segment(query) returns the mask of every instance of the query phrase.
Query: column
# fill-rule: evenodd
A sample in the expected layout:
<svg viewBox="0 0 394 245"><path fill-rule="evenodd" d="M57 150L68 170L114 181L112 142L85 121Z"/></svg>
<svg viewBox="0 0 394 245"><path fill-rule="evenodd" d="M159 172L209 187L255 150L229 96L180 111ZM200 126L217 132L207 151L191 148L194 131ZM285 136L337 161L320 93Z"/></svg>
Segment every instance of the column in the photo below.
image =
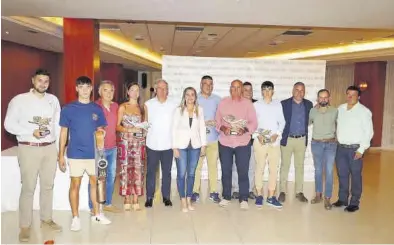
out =
<svg viewBox="0 0 394 245"><path fill-rule="evenodd" d="M364 62L355 64L354 77L354 82L356 86L358 86L363 83L367 82L367 88L362 93L360 99L361 103L370 109L372 113L373 122L374 130L374 136L371 143L371 147L380 147L382 140L383 114L385 91L386 67L386 62L377 61L379 62Z"/></svg>
<svg viewBox="0 0 394 245"><path fill-rule="evenodd" d="M114 100L116 102L122 103L125 99L123 93L124 76L124 72L123 65L114 63L102 63L100 68L101 76L101 80L109 80L113 82L115 87Z"/></svg>
<svg viewBox="0 0 394 245"><path fill-rule="evenodd" d="M76 99L75 82L79 76L87 76L92 79L93 86L100 81L100 69L99 46L99 24L97 20L83 19L78 19L64 18L63 23L63 34L64 56L64 94L65 102L67 103ZM95 93L96 89L92 92Z"/></svg>

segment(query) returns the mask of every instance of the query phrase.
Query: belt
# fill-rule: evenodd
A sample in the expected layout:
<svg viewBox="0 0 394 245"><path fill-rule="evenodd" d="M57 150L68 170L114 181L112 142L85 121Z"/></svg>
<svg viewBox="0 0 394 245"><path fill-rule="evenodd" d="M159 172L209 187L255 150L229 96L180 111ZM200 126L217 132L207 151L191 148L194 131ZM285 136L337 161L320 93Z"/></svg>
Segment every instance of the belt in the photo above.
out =
<svg viewBox="0 0 394 245"><path fill-rule="evenodd" d="M312 141L320 142L325 143L332 142L336 142L336 139L335 138L331 138L329 139L312 139Z"/></svg>
<svg viewBox="0 0 394 245"><path fill-rule="evenodd" d="M38 147L42 147L50 145L56 142L54 141L52 142L45 142L41 143L27 142L18 142L18 144L32 146Z"/></svg>
<svg viewBox="0 0 394 245"><path fill-rule="evenodd" d="M290 138L301 138L307 136L304 134L300 135L289 135Z"/></svg>
<svg viewBox="0 0 394 245"><path fill-rule="evenodd" d="M360 145L358 144L349 144L351 145L343 144L339 144L340 147L351 149L356 149L360 147Z"/></svg>

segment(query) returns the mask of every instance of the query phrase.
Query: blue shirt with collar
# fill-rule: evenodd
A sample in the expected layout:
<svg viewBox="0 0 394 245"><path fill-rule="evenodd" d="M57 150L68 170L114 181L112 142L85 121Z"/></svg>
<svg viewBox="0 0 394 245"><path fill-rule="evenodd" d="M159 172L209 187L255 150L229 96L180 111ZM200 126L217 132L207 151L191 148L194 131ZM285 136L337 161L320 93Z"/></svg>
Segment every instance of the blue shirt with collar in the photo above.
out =
<svg viewBox="0 0 394 245"><path fill-rule="evenodd" d="M200 92L198 95L198 104L203 108L204 112L204 119L205 121L210 120L215 120L215 117L218 106L221 99L218 95L214 94L212 94L207 98L205 98ZM207 126L207 131L209 131L209 133L207 133L207 143L211 143L217 141L218 141L219 133L216 129L217 128L213 127L209 126L208 128Z"/></svg>

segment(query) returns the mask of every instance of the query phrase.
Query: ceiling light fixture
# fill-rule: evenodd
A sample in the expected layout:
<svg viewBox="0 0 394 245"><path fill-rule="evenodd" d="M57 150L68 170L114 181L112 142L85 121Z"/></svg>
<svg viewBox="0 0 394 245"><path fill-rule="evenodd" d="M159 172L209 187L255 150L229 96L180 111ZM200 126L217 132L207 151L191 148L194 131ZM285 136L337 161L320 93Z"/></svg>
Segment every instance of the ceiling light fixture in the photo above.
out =
<svg viewBox="0 0 394 245"><path fill-rule="evenodd" d="M328 48L316 49L309 50L298 52L294 52L279 54L264 56L258 58L263 59L270 59L274 58L279 59L294 59L323 56L340 54L344 53L348 53L368 51L374 50L394 48L394 38L388 40L371 42L367 43L360 43L347 45Z"/></svg>
<svg viewBox="0 0 394 245"><path fill-rule="evenodd" d="M156 53L151 52L147 52L142 49L139 47L129 42L126 42L121 39L117 36L106 31L102 30L101 32L100 30L99 40L103 43L110 46L124 51L140 57L160 65L162 64L162 61L161 56ZM46 21L50 22L59 26L63 26L63 18L55 17L39 17L42 19Z"/></svg>

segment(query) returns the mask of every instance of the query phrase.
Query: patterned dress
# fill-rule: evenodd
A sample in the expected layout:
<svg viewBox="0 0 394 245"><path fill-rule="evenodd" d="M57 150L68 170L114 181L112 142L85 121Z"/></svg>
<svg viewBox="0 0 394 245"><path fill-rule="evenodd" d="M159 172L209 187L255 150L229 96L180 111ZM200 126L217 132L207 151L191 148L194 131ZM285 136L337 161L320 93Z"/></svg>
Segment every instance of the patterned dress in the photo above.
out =
<svg viewBox="0 0 394 245"><path fill-rule="evenodd" d="M145 137L136 137L131 133L120 133L120 137L118 141L118 161L120 164L120 195L123 196L136 195L140 196L143 195L143 181L145 157ZM137 115L124 115L122 122L122 125L125 127L130 126L130 121L137 123L141 122L141 116Z"/></svg>

